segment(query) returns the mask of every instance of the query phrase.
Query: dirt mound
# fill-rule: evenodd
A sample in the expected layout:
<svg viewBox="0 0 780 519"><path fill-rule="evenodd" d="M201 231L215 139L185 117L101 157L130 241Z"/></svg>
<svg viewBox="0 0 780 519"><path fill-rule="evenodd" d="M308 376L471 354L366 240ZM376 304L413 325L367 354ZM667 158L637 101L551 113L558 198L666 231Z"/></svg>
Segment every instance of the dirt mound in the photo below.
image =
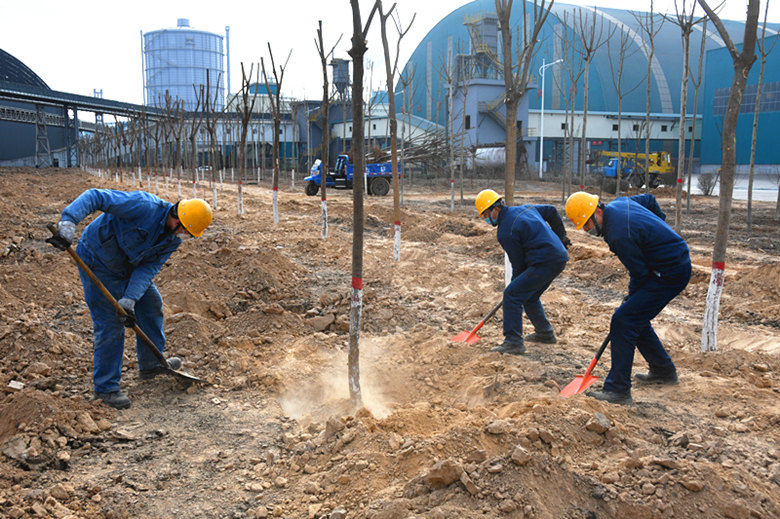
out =
<svg viewBox="0 0 780 519"><path fill-rule="evenodd" d="M71 259L46 244L45 222L56 221L63 206L88 187L138 188L74 171L0 170L0 207L8 221L0 235L0 516L111 518L168 516L329 518L486 517L777 517L780 513L777 390L780 353L778 310L780 267L764 246L780 239L778 226L759 226L747 240L740 208L735 214L718 334L718 352L700 354L701 323L711 267L712 229L717 216L717 200L697 197L681 231L690 244L695 273L689 287L654 320L654 327L678 367L682 383L672 387L633 387L634 405L617 407L580 395L563 400L559 389L584 372L628 286L627 272L603 242L569 227L571 262L541 298L559 341L554 346L529 343L525 356L503 356L489 350L502 341L501 310L479 330L480 340L471 345L450 341L455 334L473 328L502 297L504 256L492 228L475 218L472 203L450 210L449 190L406 185L401 260L393 261L393 197L367 197L364 250L362 327L359 345L361 396L358 406L350 397L346 366L349 353L352 217L351 194L334 191L329 197L329 239L321 239L319 201L279 186L280 223L272 223L269 181L246 187L245 216L236 215L236 185L218 186L219 205L213 226L198 240L186 240L155 279L165 301L166 354L183 357L185 370L210 382L185 388L164 374L146 382L138 379L133 337L127 334L122 384L134 405L118 413L91 400L92 325ZM559 188L525 181L518 202L559 204ZM771 220L773 204L754 203L755 219ZM603 381L611 363L608 349L593 373ZM672 212L673 191L657 190L662 209ZM213 191L205 181L196 188L211 201ZM647 368L637 353L635 370Z"/></svg>

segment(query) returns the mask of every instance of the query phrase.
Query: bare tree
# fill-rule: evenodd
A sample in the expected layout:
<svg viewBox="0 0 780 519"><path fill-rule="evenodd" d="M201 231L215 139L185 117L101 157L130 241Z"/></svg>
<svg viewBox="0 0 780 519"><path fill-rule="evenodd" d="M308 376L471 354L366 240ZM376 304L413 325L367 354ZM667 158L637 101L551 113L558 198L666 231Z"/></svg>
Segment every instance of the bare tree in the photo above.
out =
<svg viewBox="0 0 780 519"><path fill-rule="evenodd" d="M240 171L238 187L238 215L244 215L243 185L246 181L246 146L248 125L254 109L257 93L257 89L255 88L250 98L250 93L252 82L252 76L254 72L254 63L250 67L248 75L245 70L243 61L241 65L242 78L241 89L239 93L241 100L241 105L235 108L239 111L240 119L240 146L239 150L240 154L239 163ZM254 83L259 83L259 76ZM256 73L259 75L259 69Z"/></svg>
<svg viewBox="0 0 780 519"><path fill-rule="evenodd" d="M718 221L713 252L713 263L703 322L701 347L701 351L714 351L717 347L717 336L718 314L724 281L725 262L733 192L736 155L736 130L740 107L749 72L756 59L755 51L760 0L748 0L747 17L744 29L742 51L738 52L736 47L720 19L705 0L697 0L712 21L726 45L733 60L734 73L723 125L723 132L720 189Z"/></svg>
<svg viewBox="0 0 780 519"><path fill-rule="evenodd" d="M654 1L650 0L650 12L646 14L633 13L643 33L643 43L645 47L645 53L647 57L646 86L646 110L644 127L645 135L645 161L644 159L645 178L644 182L646 191L650 190L650 141L652 128L650 119L651 107L651 99L652 67L655 54L655 39L662 27L665 18L661 18L660 23L656 24L654 10Z"/></svg>
<svg viewBox="0 0 780 519"><path fill-rule="evenodd" d="M202 106L202 110L204 118L204 125L208 135L209 141L210 175L210 185L212 189L212 201L213 209L217 211L218 205L218 199L216 177L216 172L220 165L215 148L215 145L218 141L216 130L219 124L220 116L216 109L219 98L220 89L215 88L213 98L211 97L210 78L210 72L207 68L206 73L206 82ZM215 83L218 85L220 81L221 73L219 73Z"/></svg>
<svg viewBox="0 0 780 519"><path fill-rule="evenodd" d="M410 68L406 70L406 74L402 73L399 78L403 88L403 113L401 135L401 158L400 187L399 206L403 204L404 191L406 178L406 141L405 132L408 131L411 138L411 106L413 83L415 68L413 63Z"/></svg>
<svg viewBox="0 0 780 519"><path fill-rule="evenodd" d="M281 112L281 101L280 94L285 70L289 61L292 49L290 51L284 64L276 67L270 43L267 43L271 62L271 66L276 87L276 91L272 94L270 88L269 81L264 64L263 58L261 56L261 66L264 79L273 116L273 182L272 186L273 192L273 219L274 223L278 223L279 219L278 214L278 191L279 169L279 143Z"/></svg>
<svg viewBox="0 0 780 519"><path fill-rule="evenodd" d="M691 199L691 189L692 175L694 156L695 140L697 121L696 116L697 116L699 93L702 80L702 75L707 29L707 21L706 17L703 21L698 67L697 74L695 79L691 70L690 79L694 87L694 98L692 120L692 126L690 142L688 163L687 172L687 183L686 214L690 213Z"/></svg>
<svg viewBox="0 0 780 519"><path fill-rule="evenodd" d="M359 0L350 0L353 26L352 46L348 52L353 61L352 110L353 123L352 140L352 151L354 164L353 187L353 232L352 255L352 281L348 359L348 381L351 400L356 407L362 403L360 383L359 360L360 334L361 329L363 282L362 276L363 264L363 235L364 219L363 196L363 174L365 167L364 149L363 104L363 59L367 49L366 38L373 17L380 5L379 0L375 3L364 26L361 18Z"/></svg>
<svg viewBox="0 0 780 519"><path fill-rule="evenodd" d="M596 9L593 8L591 18L580 9L575 10L575 30L580 45L576 48L581 55L585 65L583 95L583 111L578 162L580 184L584 186L585 166L586 136L589 94L590 67L597 51L612 37L616 28L604 30L604 20L601 16L597 21Z"/></svg>
<svg viewBox="0 0 780 519"><path fill-rule="evenodd" d="M512 31L510 20L513 0L494 0L501 32L504 82L505 86L506 134L505 155L506 159L505 172L505 202L512 206L514 198L514 183L517 158L517 142L522 136L517 136L517 113L519 101L525 93L530 79L531 61L535 53L536 46L539 42L539 35L553 5L555 0L533 0L533 26L529 29L528 24L527 1L522 1L522 41L517 41L517 64L514 63L512 52Z"/></svg>
<svg viewBox="0 0 780 519"><path fill-rule="evenodd" d="M690 13L688 9L687 0L675 0L675 14L664 17L679 27L681 32L683 56L682 84L680 94L679 134L678 141L678 154L676 184L676 200L674 229L679 232L681 223L682 195L682 185L684 173L685 157L685 139L688 79L690 71L689 62L690 35L695 25L704 19L695 17L695 0L691 0Z"/></svg>
<svg viewBox="0 0 780 519"><path fill-rule="evenodd" d="M202 122L204 113L201 107L207 95L203 84L197 87L193 85L195 91L196 105L191 113L191 119L189 129L189 139L191 147L191 162L193 185L193 197L197 196L196 190L197 180L198 156L197 136ZM181 183L179 180L178 185L178 198L182 199L181 188Z"/></svg>
<svg viewBox="0 0 780 519"><path fill-rule="evenodd" d="M774 39L772 45L767 49L765 40L766 36L766 28L769 0L766 1L761 37L758 42L758 50L761 57L760 62L760 70L757 88L752 130L749 173L747 211L746 224L748 233L752 233L752 195L754 179L755 153L756 147L757 131L761 100L764 74L767 57L777 42L777 38Z"/></svg>
<svg viewBox="0 0 780 519"><path fill-rule="evenodd" d="M575 48L575 38L568 31L570 23L569 17L574 18L574 14L564 10L563 17L563 24L556 26L560 29L559 39L561 51L564 61L563 65L566 73L553 75L553 80L565 108L565 117L563 158L563 167L561 197L562 204L571 193L571 183L573 178L574 160L575 126L575 103L577 91L577 85L584 71L584 66L582 56Z"/></svg>
<svg viewBox="0 0 780 519"><path fill-rule="evenodd" d="M622 150L622 109L623 99L641 85L641 80L634 84L633 86L623 87L623 80L626 61L634 54L635 50L631 51L633 40L626 31L620 31L617 41L617 58L613 57L610 42L615 40L615 38L611 39L607 44L612 83L615 89L618 100L618 156L616 159L618 164L616 178L615 194L619 196L622 177L622 172L625 162L621 154Z"/></svg>
<svg viewBox="0 0 780 519"><path fill-rule="evenodd" d="M400 261L401 233L401 220L399 182L398 159L397 125L395 99L395 77L397 73L401 41L408 32L415 19L416 13L404 29L397 17L393 18L398 35L396 42L395 55L392 59L390 54L386 27L388 18L392 16L396 5L395 2L387 13L383 12L382 1L378 0L379 17L384 55L386 78L386 83L389 107L388 112L392 174L394 215L394 238L393 257L394 261Z"/></svg>
<svg viewBox="0 0 780 519"><path fill-rule="evenodd" d="M321 203L322 239L328 238L328 222L326 188L328 167L330 158L329 153L330 139L329 112L331 97L327 71L327 57L332 55L336 47L342 38L343 34L339 37L328 53L323 52L325 48L323 43L322 20L318 21L317 39L315 39L315 43L320 59L323 77L323 92L321 109L322 111L322 131L320 175Z"/></svg>

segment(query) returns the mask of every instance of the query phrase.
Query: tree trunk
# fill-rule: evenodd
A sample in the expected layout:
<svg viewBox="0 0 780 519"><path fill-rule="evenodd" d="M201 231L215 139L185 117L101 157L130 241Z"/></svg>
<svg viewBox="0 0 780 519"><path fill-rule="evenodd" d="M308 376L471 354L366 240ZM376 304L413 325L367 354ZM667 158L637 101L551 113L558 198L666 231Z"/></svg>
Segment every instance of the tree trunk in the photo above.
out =
<svg viewBox="0 0 780 519"><path fill-rule="evenodd" d="M369 17L366 29L363 28L360 12L359 0L350 0L352 12L353 26L352 46L349 53L353 60L352 111L353 122L352 127L352 151L354 167L353 182L353 232L352 255L352 280L348 358L348 381L351 401L356 407L362 404L359 363L360 336L362 324L362 309L363 281L362 277L363 259L364 201L363 197L365 161L364 150L363 87L364 66L363 61L366 50L365 34L374 12Z"/></svg>
<svg viewBox="0 0 780 519"><path fill-rule="evenodd" d="M763 80L766 58L762 53L755 105L752 130L750 160L748 188L747 211L746 219L747 231L750 235L752 231L752 195L754 179L755 153L756 149L757 130L763 84Z"/></svg>
<svg viewBox="0 0 780 519"><path fill-rule="evenodd" d="M517 127L516 123L518 107L518 101L513 98L508 100L505 104L506 114L505 125L506 123L506 132L505 155L506 160L505 169L505 178L504 199L507 205L513 205L514 197L515 166L517 158L517 149L516 145L517 139Z"/></svg>
<svg viewBox="0 0 780 519"><path fill-rule="evenodd" d="M676 184L675 189L676 193L675 220L674 228L679 234L681 225L682 193L683 176L685 171L684 167L685 161L685 141L687 98L687 89L689 69L689 51L690 33L687 28L681 27L682 34L683 58L683 64L682 81L680 97L679 133L678 144L678 154Z"/></svg>
<svg viewBox="0 0 780 519"><path fill-rule="evenodd" d="M707 295L702 331L701 350L704 352L717 350L717 334L719 306L723 288L726 253L732 201L736 153L736 133L739 111L749 72L755 59L755 49L759 4L759 0L749 0L741 54L737 54L736 49L718 16L711 9L704 0L698 1L716 26L722 38L727 42L734 64L734 74L723 126L722 154L718 221L715 239L711 277Z"/></svg>
<svg viewBox="0 0 780 519"><path fill-rule="evenodd" d="M579 150L578 151L578 168L580 180L580 189L584 189L585 179L585 161L586 139L587 115L588 109L589 87L589 78L590 66L592 58L585 59L585 70L583 98L583 113L581 134Z"/></svg>

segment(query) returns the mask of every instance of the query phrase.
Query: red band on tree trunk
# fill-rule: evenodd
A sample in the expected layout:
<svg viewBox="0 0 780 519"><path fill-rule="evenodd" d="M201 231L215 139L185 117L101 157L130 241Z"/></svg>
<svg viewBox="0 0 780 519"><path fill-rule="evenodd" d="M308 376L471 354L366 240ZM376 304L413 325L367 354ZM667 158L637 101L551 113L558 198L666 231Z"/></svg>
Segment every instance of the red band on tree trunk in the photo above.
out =
<svg viewBox="0 0 780 519"><path fill-rule="evenodd" d="M725 262L713 262L712 264L713 268L720 270L725 270Z"/></svg>
<svg viewBox="0 0 780 519"><path fill-rule="evenodd" d="M394 224L400 226L401 224L401 222L399 221L394 221Z"/></svg>
<svg viewBox="0 0 780 519"><path fill-rule="evenodd" d="M352 280L352 287L353 289L362 290L363 286L363 283L361 278L357 278L353 277Z"/></svg>
<svg viewBox="0 0 780 519"><path fill-rule="evenodd" d="M277 187L273 187L273 191L278 191L278 188Z"/></svg>
<svg viewBox="0 0 780 519"><path fill-rule="evenodd" d="M322 197L321 199L322 201L326 201L326 197Z"/></svg>
<svg viewBox="0 0 780 519"><path fill-rule="evenodd" d="M678 184L682 184L683 182L683 178L678 178L677 181Z"/></svg>

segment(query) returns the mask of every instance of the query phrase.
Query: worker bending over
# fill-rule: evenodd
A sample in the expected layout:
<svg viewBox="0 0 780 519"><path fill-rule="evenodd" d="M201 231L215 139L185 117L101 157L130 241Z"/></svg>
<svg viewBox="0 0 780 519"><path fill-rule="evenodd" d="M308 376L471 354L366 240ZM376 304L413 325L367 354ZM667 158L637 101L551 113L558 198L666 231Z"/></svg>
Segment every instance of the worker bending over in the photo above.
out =
<svg viewBox="0 0 780 519"><path fill-rule="evenodd" d="M568 259L566 249L571 244L558 211L552 205L538 205L506 206L500 194L488 189L480 192L476 199L476 208L481 217L497 228L497 239L508 256L512 267L512 281L505 289L503 299L503 323L504 343L494 347L490 351L520 355L526 352L524 341L552 344L557 342L552 325L548 321L539 297L563 270ZM524 309L534 327L534 333L523 338L522 317Z"/></svg>
<svg viewBox="0 0 780 519"><path fill-rule="evenodd" d="M649 373L636 375L637 382L649 384L676 384L678 380L675 366L653 329L650 321L687 286L691 275L691 263L686 243L665 221L665 216L653 195L647 194L618 198L606 205L599 203L599 197L582 191L569 196L565 206L566 214L578 230L582 229L595 236L602 236L611 250L628 270L630 278L627 295L611 317L610 332L612 365L601 391L590 392L590 396L613 403L631 403L631 372L635 346L649 364Z"/></svg>
<svg viewBox="0 0 780 519"><path fill-rule="evenodd" d="M133 327L136 322L140 328L163 353L165 345L162 298L153 281L158 271L182 242L177 235L184 233L199 238L212 220L212 211L207 202L199 199L185 200L172 204L144 191L129 192L89 188L66 207L57 226L58 233L47 241L62 251L73 243L76 225L96 210L104 212L84 229L75 251L116 299L128 316L121 317L84 271L79 269L86 302L90 310L94 331L93 378L95 395L109 406L120 409L130 407L131 401L120 388L125 333L124 327ZM140 379L149 380L164 370L157 359L138 338L136 349ZM178 357L172 357L167 360L170 369L179 369L182 363Z"/></svg>

